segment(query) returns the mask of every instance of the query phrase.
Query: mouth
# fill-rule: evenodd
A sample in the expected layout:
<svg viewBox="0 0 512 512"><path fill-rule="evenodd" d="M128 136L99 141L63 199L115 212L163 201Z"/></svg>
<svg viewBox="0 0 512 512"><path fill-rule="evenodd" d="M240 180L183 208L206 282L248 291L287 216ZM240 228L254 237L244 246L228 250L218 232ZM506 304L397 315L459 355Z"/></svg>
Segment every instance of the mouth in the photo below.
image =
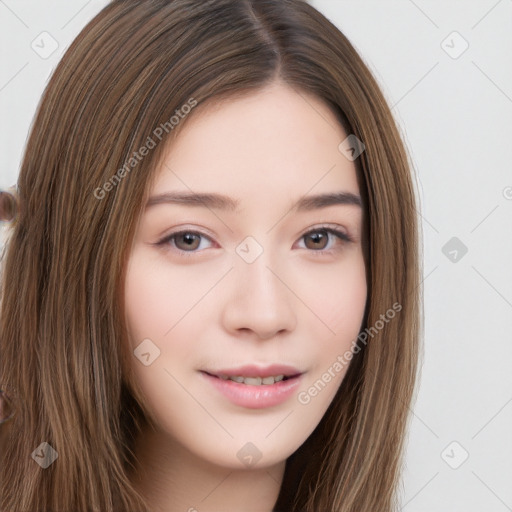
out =
<svg viewBox="0 0 512 512"><path fill-rule="evenodd" d="M280 375L261 376L251 377L240 375L214 374L209 372L204 371L202 372L212 377L217 378L223 380L229 380L241 384L252 386L264 386L273 385L279 382L293 379L298 378L301 374L300 372L295 374L289 375L280 374Z"/></svg>
<svg viewBox="0 0 512 512"><path fill-rule="evenodd" d="M240 384L244 384L250 386L268 386L294 379L298 377L303 373L293 366L281 364L272 364L267 366L247 365L216 370L209 369L201 371L211 377L226 381L232 381Z"/></svg>
<svg viewBox="0 0 512 512"><path fill-rule="evenodd" d="M293 367L285 365L272 365L265 367L250 365L241 367L218 370L199 370L199 372L215 390L234 404L241 407L251 409L262 409L284 404L294 395L301 384L304 373Z"/></svg>

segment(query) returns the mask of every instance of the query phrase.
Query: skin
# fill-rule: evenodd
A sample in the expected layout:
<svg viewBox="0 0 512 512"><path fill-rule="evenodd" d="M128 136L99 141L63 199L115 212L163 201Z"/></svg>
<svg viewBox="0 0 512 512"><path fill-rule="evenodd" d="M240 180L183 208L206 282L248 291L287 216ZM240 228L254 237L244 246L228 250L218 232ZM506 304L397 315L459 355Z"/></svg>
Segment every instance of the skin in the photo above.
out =
<svg viewBox="0 0 512 512"><path fill-rule="evenodd" d="M152 187L149 197L166 192L216 192L240 201L237 211L165 203L147 207L139 222L127 267L125 301L131 353L147 338L161 351L147 367L136 357L131 358L132 375L143 397L142 404L156 426L139 436L135 449L140 469L134 481L155 511L246 512L270 512L278 496L287 458L300 447L320 421L339 388L349 363L337 372L331 370L338 356L349 350L361 327L368 292L361 241L363 212L359 205L337 205L296 213L291 206L304 195L345 191L359 195L355 165L337 149L347 136L332 112L316 97L296 92L279 81L254 94L220 103L197 106L175 141L170 145ZM200 375L199 369L233 367L252 363L262 365L277 363L292 365L304 372L299 390L283 404L256 410L233 404ZM264 251L250 264L235 251L247 236L252 236ZM298 400L298 392L307 390L330 368L334 377L306 405ZM262 456L254 465L244 464L236 455L250 441ZM204 235L188 243L181 236L158 246L163 237L184 229ZM352 237L351 243L339 239L335 235L318 232L326 223Z"/></svg>

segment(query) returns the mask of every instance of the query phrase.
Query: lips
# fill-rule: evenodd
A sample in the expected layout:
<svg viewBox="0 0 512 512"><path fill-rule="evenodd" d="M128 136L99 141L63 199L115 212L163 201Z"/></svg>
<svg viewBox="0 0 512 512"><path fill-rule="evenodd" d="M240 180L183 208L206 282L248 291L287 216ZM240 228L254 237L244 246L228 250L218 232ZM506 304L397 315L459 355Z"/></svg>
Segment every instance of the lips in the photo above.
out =
<svg viewBox="0 0 512 512"><path fill-rule="evenodd" d="M263 367L259 367L254 365L249 365L233 368L229 368L218 370L202 371L210 376L224 380L228 380L243 384L255 386L266 385L272 385L278 382L285 381L292 378L300 376L302 373L297 368L287 365L276 364Z"/></svg>
<svg viewBox="0 0 512 512"><path fill-rule="evenodd" d="M200 370L199 372L209 385L235 405L246 408L259 409L276 406L286 403L296 392L302 381L303 372L292 366L278 364L263 367L252 365L216 370Z"/></svg>

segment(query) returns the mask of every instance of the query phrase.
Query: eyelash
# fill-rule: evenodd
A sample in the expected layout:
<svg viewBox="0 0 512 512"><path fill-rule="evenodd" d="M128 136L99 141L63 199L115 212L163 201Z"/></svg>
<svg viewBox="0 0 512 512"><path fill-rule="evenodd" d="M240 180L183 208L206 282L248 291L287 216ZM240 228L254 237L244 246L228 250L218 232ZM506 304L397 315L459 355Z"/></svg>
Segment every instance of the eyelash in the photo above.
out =
<svg viewBox="0 0 512 512"><path fill-rule="evenodd" d="M299 239L300 240L311 234L319 232L326 232L336 237L344 244L352 243L353 239L346 233L334 228L327 226L320 226L309 231L303 234ZM164 248L173 240L181 235L188 234L197 235L212 241L208 236L200 232L189 230L181 230L167 235L155 244L156 246ZM337 249L323 249L319 250L308 250L316 256L320 256L328 254L334 254ZM196 250L190 251L184 251L175 247L171 248L178 253L182 257L190 257L201 251Z"/></svg>

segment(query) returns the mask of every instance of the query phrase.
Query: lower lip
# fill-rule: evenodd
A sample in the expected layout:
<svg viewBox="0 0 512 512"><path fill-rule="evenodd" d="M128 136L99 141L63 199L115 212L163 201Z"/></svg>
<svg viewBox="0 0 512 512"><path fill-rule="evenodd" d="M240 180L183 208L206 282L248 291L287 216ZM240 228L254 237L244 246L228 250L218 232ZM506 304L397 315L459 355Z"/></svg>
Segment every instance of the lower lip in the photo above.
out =
<svg viewBox="0 0 512 512"><path fill-rule="evenodd" d="M270 385L261 385L257 386L240 383L230 380L225 380L208 374L204 372L200 372L211 384L234 404L245 408L258 409L270 407L281 404L290 398L296 391L299 386L302 375L291 378L285 381L281 381Z"/></svg>

